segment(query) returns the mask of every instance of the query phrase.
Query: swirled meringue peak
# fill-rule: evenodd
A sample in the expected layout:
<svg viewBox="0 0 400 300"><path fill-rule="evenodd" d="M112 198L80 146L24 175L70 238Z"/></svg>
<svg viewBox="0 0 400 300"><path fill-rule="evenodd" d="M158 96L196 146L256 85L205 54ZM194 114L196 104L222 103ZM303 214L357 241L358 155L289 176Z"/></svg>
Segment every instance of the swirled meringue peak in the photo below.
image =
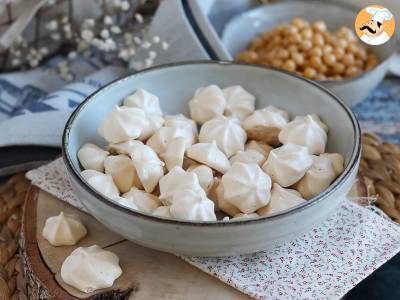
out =
<svg viewBox="0 0 400 300"><path fill-rule="evenodd" d="M266 159L273 148L267 144L259 141L251 140L245 144L245 151L250 150L255 150L262 154Z"/></svg>
<svg viewBox="0 0 400 300"><path fill-rule="evenodd" d="M174 167L178 167L182 168L184 157L186 145L185 144L186 142L184 138L180 137L178 137L169 142L165 150L160 156L164 161L166 165L168 171L171 171Z"/></svg>
<svg viewBox="0 0 400 300"><path fill-rule="evenodd" d="M289 115L286 111L279 109L273 106L268 106L265 108L257 110L243 121L242 126L246 130L248 138L253 140L262 141L272 145L279 145L278 135L281 130L287 123L289 119Z"/></svg>
<svg viewBox="0 0 400 300"><path fill-rule="evenodd" d="M167 127L174 127L179 128L184 132L184 136L186 137L190 137L191 135L191 140L190 144L195 144L198 140L198 131L196 123L193 120L186 117L182 114L179 114L175 115L168 115L164 117L165 121L164 126Z"/></svg>
<svg viewBox="0 0 400 300"><path fill-rule="evenodd" d="M200 143L209 143L215 141L219 149L223 151L228 158L235 154L239 150L243 151L244 147L247 137L246 133L240 125L235 119L228 118L223 116L221 116L213 119L209 120L203 124L200 130L199 139Z"/></svg>
<svg viewBox="0 0 400 300"><path fill-rule="evenodd" d="M228 159L225 155L217 146L215 141L209 143L198 143L193 145L187 149L187 156L192 159L198 162L206 165L219 172L223 174L230 168L230 163Z"/></svg>
<svg viewBox="0 0 400 300"><path fill-rule="evenodd" d="M171 205L173 202L174 195L178 192L182 190L191 190L205 197L205 193L201 187L198 178L196 174L184 171L184 170L178 167L174 167L171 171L161 178L159 183L160 191L160 199L164 205Z"/></svg>
<svg viewBox="0 0 400 300"><path fill-rule="evenodd" d="M110 153L93 144L86 144L82 146L78 152L78 157L79 161L84 169L88 169L95 170L101 172L105 171L104 170L104 162L106 158L109 154Z"/></svg>
<svg viewBox="0 0 400 300"><path fill-rule="evenodd" d="M242 213L253 213L258 209L268 204L270 198L271 184L271 179L256 163L243 163L237 162L222 176L222 181L224 192L224 199L232 205L238 208Z"/></svg>
<svg viewBox="0 0 400 300"><path fill-rule="evenodd" d="M119 143L109 144L107 147L107 149L110 153L115 154L124 154L128 155L134 151L135 147L143 145L144 144L140 141L136 140L130 140L125 142Z"/></svg>
<svg viewBox="0 0 400 300"><path fill-rule="evenodd" d="M282 187L278 184L274 182L272 190L270 203L268 205L261 208L256 212L262 216L266 216L286 210L305 202L306 202L296 190L290 189L286 189Z"/></svg>
<svg viewBox="0 0 400 300"><path fill-rule="evenodd" d="M115 156L111 156L107 157L104 164L105 166L105 173L111 175L115 184L118 188L121 193L124 193L130 190L132 186L138 187L139 188L143 186L140 181L135 168L132 161L129 156L123 155L117 155Z"/></svg>
<svg viewBox="0 0 400 300"><path fill-rule="evenodd" d="M130 191L122 195L117 201L121 204L139 211L151 214L154 210L158 208L161 204L160 200L155 196L142 190L136 189L138 188L133 187Z"/></svg>
<svg viewBox="0 0 400 300"><path fill-rule="evenodd" d="M206 193L208 193L212 187L214 183L214 181L213 172L211 168L205 165L191 165L187 170L187 172L190 172L195 173L199 181L200 185Z"/></svg>
<svg viewBox="0 0 400 300"><path fill-rule="evenodd" d="M144 111L138 108L127 107L121 106L123 107L116 106L106 117L100 125L99 124L98 130L99 134L103 137L110 143L118 143L125 142L129 140L138 138L141 134L144 128L149 127L149 122Z"/></svg>
<svg viewBox="0 0 400 300"><path fill-rule="evenodd" d="M226 101L222 91L218 86L214 85L209 85L209 86L202 88L197 89L193 97L189 102L189 106L191 117L193 120L199 124L202 124L211 119L217 116L223 115L226 105Z"/></svg>
<svg viewBox="0 0 400 300"><path fill-rule="evenodd" d="M171 219L172 217L170 209L170 206L160 206L154 210L152 214L154 216L166 218Z"/></svg>
<svg viewBox="0 0 400 300"><path fill-rule="evenodd" d="M98 192L109 198L114 199L119 196L119 191L113 180L112 176L107 174L102 173L94 170L85 170L81 172L81 175L89 185L93 188Z"/></svg>
<svg viewBox="0 0 400 300"><path fill-rule="evenodd" d="M249 149L249 150L242 151L238 151L235 155L230 158L230 162L232 166L235 162L250 163L254 163L258 164L261 167L266 160L265 156L261 153L258 151L253 149Z"/></svg>
<svg viewBox="0 0 400 300"><path fill-rule="evenodd" d="M159 158L152 148L148 146L144 145L138 145L130 155L140 180L146 192L151 193L157 185L159 180L164 174L164 164Z"/></svg>
<svg viewBox="0 0 400 300"><path fill-rule="evenodd" d="M179 190L174 196L173 202L170 209L171 215L175 218L180 220L197 221L217 221L216 216L214 210L214 202L209 199L204 195L192 190Z"/></svg>
<svg viewBox="0 0 400 300"><path fill-rule="evenodd" d="M119 257L112 252L101 249L97 244L89 247L80 247L74 250L64 261L61 267L61 277L64 282L85 293L90 293L96 290L111 287L116 279L123 273L119 265Z"/></svg>
<svg viewBox="0 0 400 300"><path fill-rule="evenodd" d="M180 128L176 127L162 127L157 131L156 131L154 135L149 138L146 143L149 146L158 154L164 153L168 144L173 140L180 137L184 138L186 147L190 147L192 140L192 136L191 132L185 131Z"/></svg>
<svg viewBox="0 0 400 300"><path fill-rule="evenodd" d="M143 89L138 89L132 94L125 98L123 104L128 107L134 107L139 108L146 112L146 113L162 115L162 111L160 106L159 99L156 95L154 95Z"/></svg>
<svg viewBox="0 0 400 300"><path fill-rule="evenodd" d="M273 182L279 183L282 187L287 187L295 183L301 179L312 164L312 156L308 152L307 148L296 144L288 143L271 151L267 160L262 167L267 174L271 176Z"/></svg>
<svg viewBox="0 0 400 300"><path fill-rule="evenodd" d="M331 154L323 154L319 156L312 156L313 162L311 168L308 169L304 176L295 186L295 187L305 199L310 199L325 191L341 171L337 174L339 164L341 163L336 161L341 157ZM337 165L335 169L334 163Z"/></svg>
<svg viewBox="0 0 400 300"><path fill-rule="evenodd" d="M238 84L234 86L230 86L222 90L224 96L226 100L226 106L224 114L227 116L238 118L239 120L243 120L251 114L252 114L255 108L255 97Z"/></svg>
<svg viewBox="0 0 400 300"><path fill-rule="evenodd" d="M280 142L284 144L291 143L307 147L309 150L310 154L320 154L324 153L327 141L327 133L324 128L321 124L323 124L316 115L309 115L305 116L299 116L282 128L281 132L279 134L279 138Z"/></svg>
<svg viewBox="0 0 400 300"><path fill-rule="evenodd" d="M146 113L146 116L149 122L149 125L142 130L142 132L138 138L139 140L144 141L148 139L151 136L159 129L163 126L164 122L164 118L162 116L155 113Z"/></svg>

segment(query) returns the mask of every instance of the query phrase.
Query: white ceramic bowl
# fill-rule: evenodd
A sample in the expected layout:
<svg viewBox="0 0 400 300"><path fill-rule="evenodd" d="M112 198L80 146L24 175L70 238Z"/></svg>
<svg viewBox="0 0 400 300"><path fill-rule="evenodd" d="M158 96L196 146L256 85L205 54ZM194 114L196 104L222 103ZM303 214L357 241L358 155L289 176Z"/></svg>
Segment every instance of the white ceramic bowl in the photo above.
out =
<svg viewBox="0 0 400 300"><path fill-rule="evenodd" d="M360 8L345 3L326 1L293 1L266 5L255 8L236 16L226 23L222 35L222 42L227 51L231 55L230 59L233 59L241 50L245 49L254 38L264 32L272 29L278 25L284 23L288 23L295 17L301 17L309 21L324 20L327 25L329 30L334 31L343 26L354 28L354 22ZM337 81L320 81L320 83L342 99L347 105L354 105L367 97L370 93L382 80L389 69L390 61L395 51L395 41L396 37L392 37L388 43L378 46L367 46L378 56L380 63L375 68L356 77Z"/></svg>
<svg viewBox="0 0 400 300"><path fill-rule="evenodd" d="M88 97L74 112L67 123L63 137L63 156L71 183L77 195L91 214L112 230L137 243L152 248L164 251L188 255L220 256L254 252L270 247L279 242L295 237L331 214L340 203L350 188L356 175L360 157L360 131L358 123L354 115L341 100L316 83L279 70L253 65L206 61L166 65L144 70L109 84ZM85 143L89 142L104 146L106 142L97 134L97 126L114 106L121 103L123 98L132 93L138 88L143 88L159 96L163 111L167 114L183 113L188 115L188 101L197 87L216 84L222 87L239 84L256 96L256 106L260 108L270 104L288 110L291 116L312 113L319 114L330 129L329 136L328 151L341 153L345 158L345 170L325 192L301 205L294 208L269 217L231 222L186 222L159 218L131 210L107 199L90 187L79 174L81 170L77 157L77 151Z"/></svg>

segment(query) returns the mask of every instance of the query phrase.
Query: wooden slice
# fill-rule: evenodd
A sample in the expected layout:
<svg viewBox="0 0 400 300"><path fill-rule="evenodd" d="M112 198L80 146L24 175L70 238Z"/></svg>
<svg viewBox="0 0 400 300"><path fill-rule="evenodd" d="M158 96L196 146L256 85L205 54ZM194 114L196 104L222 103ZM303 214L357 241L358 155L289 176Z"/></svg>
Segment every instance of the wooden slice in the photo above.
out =
<svg viewBox="0 0 400 300"><path fill-rule="evenodd" d="M33 299L53 298L62 299L127 299L144 300L167 299L175 300L222 299L242 300L251 298L220 281L188 264L174 255L145 248L128 241L110 231L92 217L59 200L35 187L31 186L27 195L23 219L21 243L23 260L31 289L30 296ZM92 294L85 294L64 283L60 276L61 265L65 258L76 248L82 246L89 246L94 244L113 252L119 256L123 275L116 280L112 288L98 291ZM88 235L75 246L53 247L42 237L41 232L46 219L51 216L57 215L62 211L76 216L84 223L88 230Z"/></svg>

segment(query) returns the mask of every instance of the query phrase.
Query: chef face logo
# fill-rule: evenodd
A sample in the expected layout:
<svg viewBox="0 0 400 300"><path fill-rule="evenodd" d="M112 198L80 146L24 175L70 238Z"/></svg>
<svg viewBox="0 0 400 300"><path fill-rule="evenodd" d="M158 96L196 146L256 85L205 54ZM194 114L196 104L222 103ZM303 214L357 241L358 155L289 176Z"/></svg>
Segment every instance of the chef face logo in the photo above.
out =
<svg viewBox="0 0 400 300"><path fill-rule="evenodd" d="M386 8L382 6L378 5L371 5L361 10L358 15L355 22L355 29L357 34L362 41L370 45L380 45L386 43L391 38L394 33L395 26L395 22L393 14Z"/></svg>

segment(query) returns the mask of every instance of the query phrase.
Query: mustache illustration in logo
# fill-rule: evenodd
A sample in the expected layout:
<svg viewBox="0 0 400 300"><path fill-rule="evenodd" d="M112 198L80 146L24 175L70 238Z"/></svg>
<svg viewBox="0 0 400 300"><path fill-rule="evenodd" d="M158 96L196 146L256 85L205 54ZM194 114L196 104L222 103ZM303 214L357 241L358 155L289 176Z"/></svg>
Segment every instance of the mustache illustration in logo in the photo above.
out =
<svg viewBox="0 0 400 300"><path fill-rule="evenodd" d="M361 27L360 30L362 31L366 29L371 33L374 34L376 33L376 31L372 29L372 28L367 25L365 25Z"/></svg>

